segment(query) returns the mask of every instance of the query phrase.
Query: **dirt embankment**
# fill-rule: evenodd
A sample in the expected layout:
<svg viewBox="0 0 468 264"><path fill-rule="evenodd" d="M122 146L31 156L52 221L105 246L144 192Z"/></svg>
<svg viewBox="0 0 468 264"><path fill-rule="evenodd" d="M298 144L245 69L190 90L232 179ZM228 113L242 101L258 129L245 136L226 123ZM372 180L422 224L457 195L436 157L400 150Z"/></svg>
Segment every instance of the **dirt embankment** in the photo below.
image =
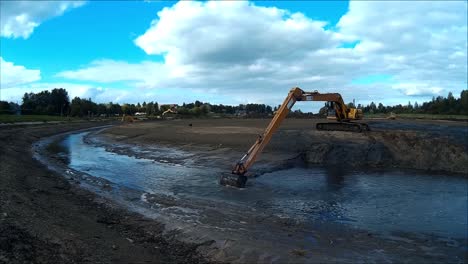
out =
<svg viewBox="0 0 468 264"><path fill-rule="evenodd" d="M340 134L332 133L318 137L310 136L308 146L304 150L306 162L312 164L338 165L343 164L353 167L399 168L425 170L437 172L460 173L467 173L468 156L465 147L460 145L454 144L447 138L434 138L428 135L424 135L418 132L408 131L392 131L390 132L377 132L359 135L353 135L350 138Z"/></svg>
<svg viewBox="0 0 468 264"><path fill-rule="evenodd" d="M414 169L448 173L467 174L468 154L468 144L463 138L467 131L466 123L460 122L414 121L410 120L400 121L368 121L373 131L366 133L334 132L315 131L316 120L302 119L287 119L265 149L257 165L272 163L300 156L308 164L314 164L351 167L356 168L364 167L377 168L395 168ZM152 145L170 145L198 153L200 159L205 161L211 159L224 165L235 162L250 146L267 125L270 120L264 119L220 119L218 120L181 120L126 124L114 127L101 133L101 138L113 142L134 144L143 146Z"/></svg>
<svg viewBox="0 0 468 264"><path fill-rule="evenodd" d="M112 202L103 199L70 183L61 176L50 171L32 158L31 147L32 143L41 138L55 134L100 125L95 123L45 125L30 127L2 127L0 131L0 263L148 263L206 263L197 253L198 245L178 242L167 235L163 235L163 226L155 221L146 219L139 215L130 213L113 206Z"/></svg>

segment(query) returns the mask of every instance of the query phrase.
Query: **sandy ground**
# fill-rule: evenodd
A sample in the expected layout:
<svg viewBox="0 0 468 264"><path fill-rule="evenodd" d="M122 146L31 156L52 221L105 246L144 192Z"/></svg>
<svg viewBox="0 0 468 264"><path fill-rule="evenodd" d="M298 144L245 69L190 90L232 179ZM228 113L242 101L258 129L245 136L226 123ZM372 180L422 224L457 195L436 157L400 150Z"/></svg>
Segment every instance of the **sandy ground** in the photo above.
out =
<svg viewBox="0 0 468 264"><path fill-rule="evenodd" d="M114 207L111 201L106 201L70 183L60 176L50 171L32 158L31 144L41 138L63 132L101 125L94 123L83 123L79 124L67 124L26 127L4 127L0 129L0 245L0 263L147 263L206 263L196 252L197 245L178 242L167 236L162 235L162 226L158 223Z"/></svg>
<svg viewBox="0 0 468 264"><path fill-rule="evenodd" d="M100 125L82 123L24 127L4 127L0 129L1 150L0 169L0 263L48 263L53 262L80 263L84 262L97 263L199 263L208 261L200 256L197 249L200 245L180 242L162 233L164 228L156 221L149 221L141 216L120 209L110 201L99 198L52 172L32 158L31 145L41 138L60 133ZM252 171L262 172L286 166L292 162L299 161L314 164L374 167L396 167L467 174L466 123L442 121L370 121L373 132L361 134L315 131L315 120L298 120L290 119L285 122ZM112 143L138 145L163 144L199 153L198 163L216 162L229 168L254 141L257 135L262 133L269 121L265 119L240 119L202 120L145 121L118 125L104 131L99 137L108 141L111 147ZM128 155L128 150L121 149Z"/></svg>

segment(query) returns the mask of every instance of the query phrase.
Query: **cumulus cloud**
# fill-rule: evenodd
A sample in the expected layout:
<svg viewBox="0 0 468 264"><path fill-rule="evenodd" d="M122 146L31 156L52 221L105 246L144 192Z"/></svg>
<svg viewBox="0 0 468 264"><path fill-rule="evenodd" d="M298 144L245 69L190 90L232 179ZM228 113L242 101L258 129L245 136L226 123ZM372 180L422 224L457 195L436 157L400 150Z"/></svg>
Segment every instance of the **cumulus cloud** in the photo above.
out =
<svg viewBox="0 0 468 264"><path fill-rule="evenodd" d="M0 59L0 87L2 90L24 84L40 80L41 79L40 74L40 70L27 69L23 66L19 65L14 65L14 63L5 61L1 56Z"/></svg>
<svg viewBox="0 0 468 264"><path fill-rule="evenodd" d="M436 95L440 94L443 90L441 87L431 86L429 84L425 83L402 83L393 85L394 90L395 89L400 90L406 95L411 96L421 95L425 96Z"/></svg>
<svg viewBox="0 0 468 264"><path fill-rule="evenodd" d="M467 89L467 53L467 2L451 2L435 1L431 2L415 1L410 2L386 1L351 1L348 13L341 18L337 25L340 33L354 40L359 40L354 50L359 50L369 62L366 66L383 73L394 75L394 79L400 82L396 87L408 95L438 94L442 91Z"/></svg>
<svg viewBox="0 0 468 264"><path fill-rule="evenodd" d="M22 96L26 93L38 93L45 90L51 90L55 88L66 88L71 101L74 97L87 98L91 98L94 102L101 103L106 103L110 102L123 104L124 103L135 103L144 101L148 102L152 101L172 103L187 102L193 101L193 96L197 96L206 101L217 103L221 103L220 98L212 94L206 94L204 90L192 89L154 89L150 90L144 89L131 90L127 89L117 88L110 85L81 84L68 82L39 82L20 85L9 89L1 90L0 96L0 100L16 102L21 103ZM237 98L233 99L236 103L245 103L245 98Z"/></svg>
<svg viewBox="0 0 468 264"><path fill-rule="evenodd" d="M161 63L147 62L143 62L136 64L128 63L124 61L106 60L96 60L86 67L78 70L60 72L55 76L72 79L78 79L88 81L93 81L107 83L107 82L130 81L140 81L151 77L156 72L163 70Z"/></svg>
<svg viewBox="0 0 468 264"><path fill-rule="evenodd" d="M324 30L323 26L327 23L309 19L301 13L293 13L273 7L261 7L245 1L212 1L208 2L182 1L173 6L158 12L159 19L153 21L150 28L134 42L148 54L160 54L167 53L166 59L170 62L185 64L195 63L218 64L249 64L261 59L277 59L282 60L286 57L293 59L302 56L303 51L320 49L332 45L331 33Z"/></svg>
<svg viewBox="0 0 468 264"><path fill-rule="evenodd" d="M99 86L88 84L83 84L56 82L37 82L35 83L31 83L19 85L9 89L2 90L1 95L1 100L12 101L21 101L22 96L26 93L38 93L45 90L50 90L57 88L64 88L67 90L70 100L77 96L83 98L93 98L93 100L100 99L100 102L107 102L111 101L120 95L126 93L123 91L119 94L119 89L105 88Z"/></svg>
<svg viewBox="0 0 468 264"><path fill-rule="evenodd" d="M150 62L132 63L110 60L98 60L83 68L61 72L58 76L71 79L102 82L129 81L137 87L163 89L197 89L209 94L244 100L274 104L281 101L288 89L293 86L299 86L306 90L318 90L322 92L340 92L348 100L374 101L391 97L407 100L408 96L418 97L458 91L467 88L467 24L466 2L441 2L351 1L348 12L342 16L335 28L324 29L326 22L313 20L301 13L294 13L274 7L265 7L242 1L212 1L204 2L182 1L160 11L145 33L135 39L135 44L144 50L147 54L163 56L164 62ZM376 74L392 76L392 86L379 83L363 85L352 84L352 80ZM354 48L343 48L341 43L358 42Z"/></svg>
<svg viewBox="0 0 468 264"><path fill-rule="evenodd" d="M38 26L44 21L49 18L62 15L67 10L78 7L84 4L84 1L0 1L0 25L1 37L13 38L17 38L21 37L25 39L29 37L37 26Z"/></svg>

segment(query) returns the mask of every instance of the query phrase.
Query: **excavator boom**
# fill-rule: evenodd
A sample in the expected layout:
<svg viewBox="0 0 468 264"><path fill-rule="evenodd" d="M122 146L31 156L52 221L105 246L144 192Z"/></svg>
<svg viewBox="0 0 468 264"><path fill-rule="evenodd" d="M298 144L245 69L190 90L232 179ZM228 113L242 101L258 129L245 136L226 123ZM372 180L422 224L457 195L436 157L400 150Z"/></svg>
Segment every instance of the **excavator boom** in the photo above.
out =
<svg viewBox="0 0 468 264"><path fill-rule="evenodd" d="M347 108L340 94L336 93L330 93L322 94L316 91L312 92L305 92L298 87L291 89L284 101L265 130L263 134L258 136L255 142L236 164L230 173L221 176L220 184L241 188L245 187L247 179L246 172L253 164L261 152L269 142L271 138L288 114L297 101L322 101L331 102L334 108L337 122L331 123L317 123L317 130L329 130L352 131L361 132L363 126L369 131L367 124L349 123L349 121L363 118L361 111L359 116L359 109Z"/></svg>

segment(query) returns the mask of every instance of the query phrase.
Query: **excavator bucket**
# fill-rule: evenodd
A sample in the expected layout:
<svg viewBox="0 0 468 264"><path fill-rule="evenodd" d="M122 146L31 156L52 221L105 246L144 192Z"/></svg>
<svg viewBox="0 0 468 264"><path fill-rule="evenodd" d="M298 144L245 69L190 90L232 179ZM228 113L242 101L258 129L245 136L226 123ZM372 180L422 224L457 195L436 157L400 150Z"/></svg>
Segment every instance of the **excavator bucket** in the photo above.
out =
<svg viewBox="0 0 468 264"><path fill-rule="evenodd" d="M247 177L243 175L239 175L231 173L223 173L220 178L219 183L224 186L230 186L238 188L245 188L246 183L247 181Z"/></svg>

